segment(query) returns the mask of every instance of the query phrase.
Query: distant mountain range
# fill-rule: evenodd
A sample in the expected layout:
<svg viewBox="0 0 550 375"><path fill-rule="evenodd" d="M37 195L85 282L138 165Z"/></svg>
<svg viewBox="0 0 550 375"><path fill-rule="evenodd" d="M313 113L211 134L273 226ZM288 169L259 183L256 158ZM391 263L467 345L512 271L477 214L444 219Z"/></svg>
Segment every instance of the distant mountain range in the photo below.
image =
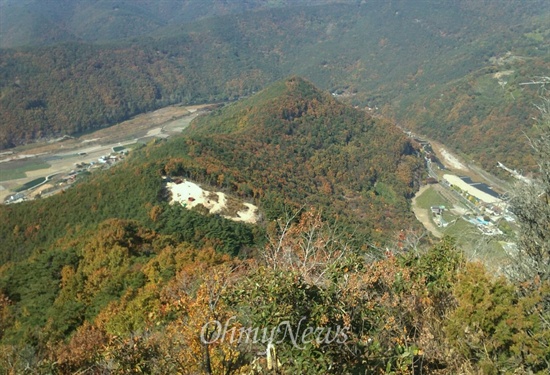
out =
<svg viewBox="0 0 550 375"><path fill-rule="evenodd" d="M489 169L499 161L514 168L529 170L534 165L524 134L531 134L540 87L520 85L548 72L550 65L549 42L550 4L538 0L524 3L508 2L348 2L317 1L289 2L216 2L214 7L201 7L195 2L162 2L160 7L150 2L72 2L64 8L56 1L49 11L40 8L44 2L2 3L4 16L18 9L65 21L85 16L90 32L74 31L76 26L87 27L86 22L76 21L68 34L70 43L2 50L0 57L0 149L62 134L77 134L113 124L136 114L170 104L228 100L247 95L278 79L294 74L304 76L323 89L330 90L341 100L390 118L404 127L438 140ZM9 26L16 17L10 15L2 34L13 36ZM25 25L46 25L47 21L24 21ZM133 14L122 20L111 14ZM31 37L27 43L47 44ZM200 22L188 21L205 16ZM102 33L102 27L113 29Z"/></svg>
<svg viewBox="0 0 550 375"><path fill-rule="evenodd" d="M234 1L199 0L157 0L47 0L0 0L0 48L47 45L70 41L93 42L102 42L148 35L168 27L196 21L200 19L266 9L335 3L354 3L348 0L256 0Z"/></svg>

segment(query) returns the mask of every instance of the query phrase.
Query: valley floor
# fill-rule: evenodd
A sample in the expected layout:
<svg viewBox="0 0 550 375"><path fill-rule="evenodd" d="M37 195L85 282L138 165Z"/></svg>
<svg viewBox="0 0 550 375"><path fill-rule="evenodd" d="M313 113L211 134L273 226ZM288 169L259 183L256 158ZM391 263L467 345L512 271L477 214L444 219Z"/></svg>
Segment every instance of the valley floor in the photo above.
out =
<svg viewBox="0 0 550 375"><path fill-rule="evenodd" d="M0 202L4 202L9 197L13 197L17 190L22 189L26 184L38 179L56 175L55 183L61 180L73 181L78 174L93 168L106 167L122 158L121 154L141 143L145 143L155 138L167 138L182 131L193 119L199 115L206 106L171 106L138 116L122 123L76 138L66 137L53 141L24 146L2 154L0 158ZM39 191L59 192L69 185L40 185L40 190L31 188L22 192L20 200L33 199Z"/></svg>

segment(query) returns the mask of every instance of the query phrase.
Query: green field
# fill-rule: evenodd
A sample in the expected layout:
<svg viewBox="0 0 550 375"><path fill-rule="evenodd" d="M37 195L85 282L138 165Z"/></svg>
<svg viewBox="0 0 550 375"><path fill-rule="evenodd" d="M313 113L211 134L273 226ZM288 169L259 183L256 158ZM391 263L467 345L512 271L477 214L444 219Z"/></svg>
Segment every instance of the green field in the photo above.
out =
<svg viewBox="0 0 550 375"><path fill-rule="evenodd" d="M450 202L443 197L432 187L430 187L419 196L416 200L418 206L425 209L430 209L431 206L439 206L443 205L447 208L451 206Z"/></svg>
<svg viewBox="0 0 550 375"><path fill-rule="evenodd" d="M125 146L126 148L131 150L138 149L139 149L145 146L145 143L141 142L137 142L135 143L129 144Z"/></svg>
<svg viewBox="0 0 550 375"><path fill-rule="evenodd" d="M46 169L50 167L50 164L40 160L33 160L29 161L25 160L15 161L3 163L0 163L0 181L4 181L27 177L26 172L43 169Z"/></svg>
<svg viewBox="0 0 550 375"><path fill-rule="evenodd" d="M125 150L129 150L138 149L144 146L145 144L141 142L137 142L135 143L129 144L122 146L117 146L113 147L113 151L116 152L120 152Z"/></svg>
<svg viewBox="0 0 550 375"><path fill-rule="evenodd" d="M445 206L447 210L443 213L443 219L449 223L456 220L455 224L451 224L446 228L439 228L445 234L453 237L462 242L466 239L480 236L480 233L473 224L467 222L456 215L448 211L448 209L453 207L453 204L446 199L432 187L430 187L418 197L416 201L418 206L424 209L428 210L433 206Z"/></svg>

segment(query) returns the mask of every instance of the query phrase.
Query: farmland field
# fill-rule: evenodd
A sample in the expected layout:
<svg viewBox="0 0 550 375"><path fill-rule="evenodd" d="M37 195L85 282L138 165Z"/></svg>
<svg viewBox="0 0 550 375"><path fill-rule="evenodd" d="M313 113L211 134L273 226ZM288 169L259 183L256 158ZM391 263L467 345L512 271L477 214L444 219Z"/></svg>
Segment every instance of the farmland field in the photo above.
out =
<svg viewBox="0 0 550 375"><path fill-rule="evenodd" d="M19 160L8 162L0 163L0 181L4 181L18 179L27 177L26 172L49 168L51 165L39 159L34 159L32 160Z"/></svg>

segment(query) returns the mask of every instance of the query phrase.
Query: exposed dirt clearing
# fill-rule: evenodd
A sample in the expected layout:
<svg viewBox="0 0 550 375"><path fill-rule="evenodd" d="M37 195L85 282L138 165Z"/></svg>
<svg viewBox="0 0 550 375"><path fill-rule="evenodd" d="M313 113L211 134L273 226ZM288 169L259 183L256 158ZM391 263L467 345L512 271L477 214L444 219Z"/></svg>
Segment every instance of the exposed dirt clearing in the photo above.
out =
<svg viewBox="0 0 550 375"><path fill-rule="evenodd" d="M241 221L249 223L256 223L258 218L257 212L258 208L255 206L249 203L242 203L248 208L245 210L239 211L237 212L238 218L230 218L233 220L237 221Z"/></svg>
<svg viewBox="0 0 550 375"><path fill-rule="evenodd" d="M42 185L35 190L30 193L30 196L34 198L35 197L39 194L41 194L44 190L49 189L55 187L51 184L47 183L43 185Z"/></svg>
<svg viewBox="0 0 550 375"><path fill-rule="evenodd" d="M499 78L510 75L514 73L514 70L504 70L506 71L502 71L494 73L493 77L497 79L501 79Z"/></svg>
<svg viewBox="0 0 550 375"><path fill-rule="evenodd" d="M190 209L199 205L203 206L212 214L223 213L227 208L227 198L225 194L221 192L215 192L217 199L212 199L212 192L203 189L198 185L185 179L182 183L167 182L166 187L171 192L172 198L169 204L180 204L184 207ZM250 223L256 223L258 219L257 211L257 207L249 203L242 203L245 209L237 212L237 216L224 216L225 218L236 221L240 221Z"/></svg>
<svg viewBox="0 0 550 375"><path fill-rule="evenodd" d="M468 171L468 168L458 160L458 158L453 155L443 148L442 149L441 147L440 152L444 160L451 168L452 169L456 169L464 171Z"/></svg>

